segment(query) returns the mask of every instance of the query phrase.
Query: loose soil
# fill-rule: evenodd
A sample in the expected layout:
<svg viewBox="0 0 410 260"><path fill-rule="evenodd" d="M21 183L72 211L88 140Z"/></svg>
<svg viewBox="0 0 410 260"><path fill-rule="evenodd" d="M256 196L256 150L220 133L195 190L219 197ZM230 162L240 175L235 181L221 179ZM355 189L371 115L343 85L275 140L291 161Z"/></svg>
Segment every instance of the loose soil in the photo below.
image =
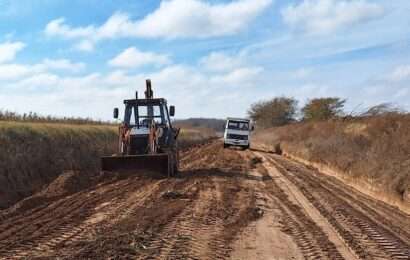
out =
<svg viewBox="0 0 410 260"><path fill-rule="evenodd" d="M256 150L243 151L234 149L224 149L221 141L214 142L181 152L181 175L177 178L160 178L147 172L66 172L43 190L7 209L0 211L0 259L410 259L410 217L396 209L375 200L352 189L336 179L280 156Z"/></svg>

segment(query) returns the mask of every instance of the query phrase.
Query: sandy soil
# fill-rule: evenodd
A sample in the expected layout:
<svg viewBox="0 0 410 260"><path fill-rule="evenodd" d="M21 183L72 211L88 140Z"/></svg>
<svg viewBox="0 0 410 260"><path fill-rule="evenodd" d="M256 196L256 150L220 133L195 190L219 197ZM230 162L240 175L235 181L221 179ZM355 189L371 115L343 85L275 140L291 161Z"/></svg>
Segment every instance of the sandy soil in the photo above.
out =
<svg viewBox="0 0 410 260"><path fill-rule="evenodd" d="M217 141L181 153L181 177L167 179L159 178L145 172L91 173L66 173L44 190L6 210L0 211L0 259L410 259L410 217L396 209L375 200L348 187L336 179L279 156L257 150L242 151L233 149L223 149L221 143Z"/></svg>

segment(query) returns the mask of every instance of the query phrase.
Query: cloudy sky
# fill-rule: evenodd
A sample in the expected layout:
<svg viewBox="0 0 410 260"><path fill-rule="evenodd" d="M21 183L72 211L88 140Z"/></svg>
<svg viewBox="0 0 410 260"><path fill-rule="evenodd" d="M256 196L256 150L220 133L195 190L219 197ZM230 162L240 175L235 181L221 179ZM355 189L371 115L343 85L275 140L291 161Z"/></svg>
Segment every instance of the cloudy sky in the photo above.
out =
<svg viewBox="0 0 410 260"><path fill-rule="evenodd" d="M256 101L284 95L297 98L302 106L311 97L338 96L348 99L347 110L362 109L383 102L391 102L410 110L410 1L406 0L221 0L130 0L126 1L102 0L0 0L0 108L22 113L30 111L60 116L78 116L109 119L115 106L121 106L123 98L132 97L135 90L143 91L145 78L152 78L155 95L166 97L169 102L177 106L177 118L244 116L250 104Z"/></svg>

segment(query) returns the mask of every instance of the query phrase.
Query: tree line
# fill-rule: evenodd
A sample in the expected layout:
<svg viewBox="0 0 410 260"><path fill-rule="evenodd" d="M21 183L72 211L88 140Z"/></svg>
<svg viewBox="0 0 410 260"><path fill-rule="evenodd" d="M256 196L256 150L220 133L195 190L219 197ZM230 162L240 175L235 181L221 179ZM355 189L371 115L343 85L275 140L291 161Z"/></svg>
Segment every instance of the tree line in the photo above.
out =
<svg viewBox="0 0 410 260"><path fill-rule="evenodd" d="M265 128L280 126L300 121L323 121L338 118L375 116L390 113L404 113L404 111L389 103L385 103L374 106L357 115L353 115L353 112L347 115L344 111L346 100L336 97L315 98L308 101L304 106L299 109L297 100L289 97L276 97L270 100L260 101L252 104L248 112L249 117L255 122L258 127Z"/></svg>
<svg viewBox="0 0 410 260"><path fill-rule="evenodd" d="M0 110L0 121L5 121L26 122L30 122L53 123L64 123L73 124L102 125L113 124L106 121L99 120L95 120L90 118L72 117L58 117L47 115L49 116L44 116L34 112L24 113L22 114L10 111L4 110Z"/></svg>

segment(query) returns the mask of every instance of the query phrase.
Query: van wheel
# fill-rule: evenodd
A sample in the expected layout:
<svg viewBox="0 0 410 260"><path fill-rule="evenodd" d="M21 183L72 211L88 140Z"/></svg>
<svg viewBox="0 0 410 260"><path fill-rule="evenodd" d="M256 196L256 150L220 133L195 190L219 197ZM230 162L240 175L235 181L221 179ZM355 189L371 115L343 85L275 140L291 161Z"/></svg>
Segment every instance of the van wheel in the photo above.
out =
<svg viewBox="0 0 410 260"><path fill-rule="evenodd" d="M229 145L224 143L224 147L223 145L224 149L229 147Z"/></svg>

